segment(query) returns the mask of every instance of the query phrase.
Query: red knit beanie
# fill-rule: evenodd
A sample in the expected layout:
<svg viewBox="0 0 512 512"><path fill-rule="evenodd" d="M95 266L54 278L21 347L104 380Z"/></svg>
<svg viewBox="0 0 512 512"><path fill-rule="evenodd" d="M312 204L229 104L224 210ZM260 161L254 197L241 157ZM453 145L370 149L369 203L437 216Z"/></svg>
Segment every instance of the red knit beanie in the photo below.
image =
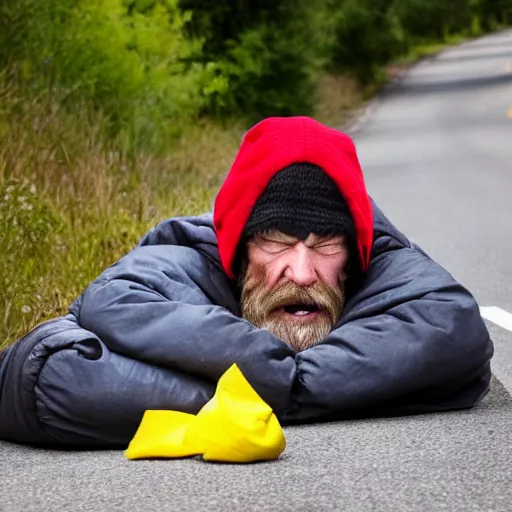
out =
<svg viewBox="0 0 512 512"><path fill-rule="evenodd" d="M233 277L233 264L238 244L245 226L257 201L273 176L281 170L297 162L308 162L322 168L336 183L350 210L355 225L356 243L360 259L360 267L364 271L368 268L373 237L373 220L371 204L353 142L347 135L326 126L308 117L297 117L279 118L266 118L248 131L242 142L234 162L216 198L214 209L214 225L216 230L221 261L228 276Z"/></svg>

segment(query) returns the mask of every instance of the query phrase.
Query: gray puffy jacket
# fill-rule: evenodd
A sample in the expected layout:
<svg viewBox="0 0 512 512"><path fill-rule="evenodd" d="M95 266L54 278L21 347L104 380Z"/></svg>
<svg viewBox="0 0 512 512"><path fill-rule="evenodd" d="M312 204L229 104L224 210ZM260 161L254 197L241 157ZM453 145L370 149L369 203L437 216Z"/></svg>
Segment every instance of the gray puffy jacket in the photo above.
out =
<svg viewBox="0 0 512 512"><path fill-rule="evenodd" d="M236 285L222 272L211 215L166 220L145 235L137 247L102 273L70 307L69 314L37 326L3 353L0 364L0 439L47 446L78 448L126 448L146 409L169 409L196 413L213 395L218 378L235 362L265 402L270 404L283 424L367 416L427 412L473 407L488 390L493 346L474 298L443 269L398 231L374 204L374 241L370 268L359 288L350 298L342 318L322 343L295 355L280 339L240 318Z"/></svg>

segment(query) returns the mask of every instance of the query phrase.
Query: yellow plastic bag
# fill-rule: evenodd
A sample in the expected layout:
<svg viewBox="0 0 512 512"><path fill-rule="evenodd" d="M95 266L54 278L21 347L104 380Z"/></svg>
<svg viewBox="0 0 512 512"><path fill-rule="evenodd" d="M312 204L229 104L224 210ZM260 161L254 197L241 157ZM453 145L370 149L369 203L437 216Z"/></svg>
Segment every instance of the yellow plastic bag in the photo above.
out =
<svg viewBox="0 0 512 512"><path fill-rule="evenodd" d="M269 405L264 402L246 380L236 364L233 364L219 380L214 397L195 415L171 411L147 410L135 435L125 452L126 457L130 459L165 457L173 458L200 455L207 461L248 462L276 459L285 449L286 441L278 420Z"/></svg>

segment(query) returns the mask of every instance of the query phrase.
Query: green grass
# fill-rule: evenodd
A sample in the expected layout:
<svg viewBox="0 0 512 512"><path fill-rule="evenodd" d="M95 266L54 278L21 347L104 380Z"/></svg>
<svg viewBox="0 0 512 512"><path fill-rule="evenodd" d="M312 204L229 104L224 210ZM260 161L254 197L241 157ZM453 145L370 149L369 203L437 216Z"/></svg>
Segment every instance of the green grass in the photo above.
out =
<svg viewBox="0 0 512 512"><path fill-rule="evenodd" d="M106 134L106 123L86 105L78 105L68 114L46 100L28 99L26 95L0 85L0 154L0 265L3 271L0 275L0 347L8 345L39 323L65 313L70 304L96 276L125 253L132 249L144 233L162 219L178 215L200 214L211 209L216 193L232 162L245 128L237 123L222 127L207 120L182 128L180 136L169 140L162 157L124 150L122 141L111 141ZM345 77L324 76L317 116L324 122L338 126L350 108L360 103L361 95L354 81Z"/></svg>
<svg viewBox="0 0 512 512"><path fill-rule="evenodd" d="M148 229L166 217L201 213L210 210L216 191L234 156L242 134L241 126L222 129L210 123L186 127L179 138L171 139L165 156L157 157L140 153L130 156L119 149L122 145L115 141L107 142L101 118L87 116L87 106L78 107L69 115L46 103L21 97L3 89L0 115L0 291L0 346L6 346L38 323L66 312L69 305L101 271L131 249Z"/></svg>
<svg viewBox="0 0 512 512"><path fill-rule="evenodd" d="M434 55L448 48L448 47L460 44L471 39L473 36L458 34L460 35L453 35L447 36L443 42L431 42L417 43L410 48L409 52L396 61L399 63L404 64L413 64L423 58Z"/></svg>

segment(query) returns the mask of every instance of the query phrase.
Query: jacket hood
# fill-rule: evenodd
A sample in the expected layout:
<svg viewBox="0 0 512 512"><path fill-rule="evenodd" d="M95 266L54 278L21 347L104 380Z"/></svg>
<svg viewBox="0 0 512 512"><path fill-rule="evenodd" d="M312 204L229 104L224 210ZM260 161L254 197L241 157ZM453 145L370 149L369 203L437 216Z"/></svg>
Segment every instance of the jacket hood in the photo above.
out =
<svg viewBox="0 0 512 512"><path fill-rule="evenodd" d="M243 229L256 202L273 176L282 169L294 163L307 162L321 167L337 184L349 207L355 226L357 247L363 271L367 270L369 263L373 237L373 225L372 208L354 143L348 135L324 125L308 117L299 116L286 118L272 117L260 122L248 131L244 137L233 164L217 195L214 206L214 224L217 236L220 258L225 271L229 277L234 277L232 266Z"/></svg>

